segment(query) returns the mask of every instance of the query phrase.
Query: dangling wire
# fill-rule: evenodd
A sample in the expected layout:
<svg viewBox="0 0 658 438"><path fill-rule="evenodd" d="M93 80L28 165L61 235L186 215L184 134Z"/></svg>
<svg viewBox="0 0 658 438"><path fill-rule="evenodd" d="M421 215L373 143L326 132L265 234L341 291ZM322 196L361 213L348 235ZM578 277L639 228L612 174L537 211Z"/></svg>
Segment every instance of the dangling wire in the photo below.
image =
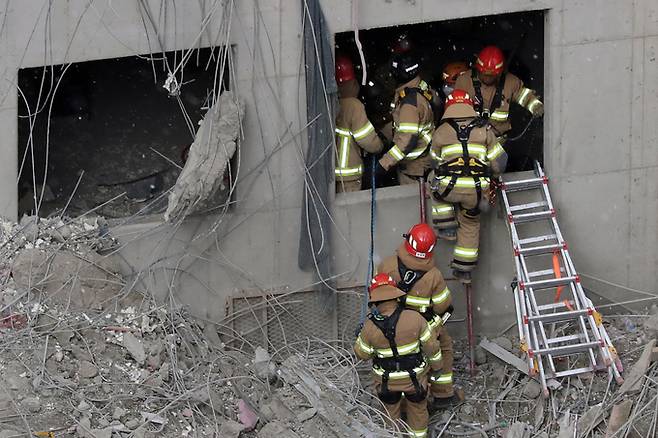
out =
<svg viewBox="0 0 658 438"><path fill-rule="evenodd" d="M360 320L359 328L363 325L367 314L369 297L368 289L374 274L374 239L376 215L376 182L375 173L377 161L375 154L371 155L371 194L370 217L370 243L367 274L364 290L364 297L361 308Z"/></svg>

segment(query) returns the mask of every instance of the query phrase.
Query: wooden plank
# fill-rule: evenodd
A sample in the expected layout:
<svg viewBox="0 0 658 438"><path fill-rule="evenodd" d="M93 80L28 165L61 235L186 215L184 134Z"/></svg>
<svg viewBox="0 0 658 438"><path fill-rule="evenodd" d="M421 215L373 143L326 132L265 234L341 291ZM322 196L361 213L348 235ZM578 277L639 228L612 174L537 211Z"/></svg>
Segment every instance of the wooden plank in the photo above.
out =
<svg viewBox="0 0 658 438"><path fill-rule="evenodd" d="M633 400L628 399L614 406L612 410L605 435L606 438L613 437L620 428L625 424L629 417L633 404Z"/></svg>
<svg viewBox="0 0 658 438"><path fill-rule="evenodd" d="M645 345L645 348L642 354L625 378L624 382L620 389L620 394L630 394L640 392L643 382L643 378L651 363L651 359L653 351L656 345L656 340L654 339Z"/></svg>
<svg viewBox="0 0 658 438"><path fill-rule="evenodd" d="M507 363L515 367L520 371L537 381L539 381L536 377L530 376L529 371L528 364L524 361L498 345L485 338L483 338L479 344L482 348ZM561 387L561 385L557 380L550 378L552 379L547 379L547 386L551 389L557 389Z"/></svg>

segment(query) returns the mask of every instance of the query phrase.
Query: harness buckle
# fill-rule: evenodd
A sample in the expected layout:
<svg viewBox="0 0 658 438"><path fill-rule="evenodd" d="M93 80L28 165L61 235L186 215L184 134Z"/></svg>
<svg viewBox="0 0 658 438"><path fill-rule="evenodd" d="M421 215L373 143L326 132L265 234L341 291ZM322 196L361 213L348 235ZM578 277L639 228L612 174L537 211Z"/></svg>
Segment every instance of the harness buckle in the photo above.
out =
<svg viewBox="0 0 658 438"><path fill-rule="evenodd" d="M490 110L486 109L483 109L481 112L480 116L485 119L489 119L491 115L491 114Z"/></svg>

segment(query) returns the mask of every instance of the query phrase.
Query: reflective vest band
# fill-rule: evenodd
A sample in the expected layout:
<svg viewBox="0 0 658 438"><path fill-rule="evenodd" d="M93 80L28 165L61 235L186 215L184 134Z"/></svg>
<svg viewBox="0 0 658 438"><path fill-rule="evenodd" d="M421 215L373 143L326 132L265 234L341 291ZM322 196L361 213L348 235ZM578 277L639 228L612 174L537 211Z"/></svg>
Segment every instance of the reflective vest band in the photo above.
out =
<svg viewBox="0 0 658 438"><path fill-rule="evenodd" d="M497 110L490 115L490 119L497 122L502 122L507 121L509 114L507 111Z"/></svg>
<svg viewBox="0 0 658 438"><path fill-rule="evenodd" d="M420 352L420 341L416 341L409 344L402 345L397 347L398 354L402 356L406 355ZM374 354L379 358L384 358L393 357L393 352L391 348L386 348L382 349L374 349Z"/></svg>
<svg viewBox="0 0 658 438"><path fill-rule="evenodd" d="M525 107L528 102L528 100L532 93L532 90L529 89L525 87L523 88L522 88L518 96L515 100L519 105Z"/></svg>
<svg viewBox="0 0 658 438"><path fill-rule="evenodd" d="M435 152L434 148L431 148L430 153L431 158L436 161L441 161L441 157Z"/></svg>
<svg viewBox="0 0 658 438"><path fill-rule="evenodd" d="M451 295L451 293L448 287L447 286L444 290L432 296L431 301L435 304L440 304L446 301Z"/></svg>
<svg viewBox="0 0 658 438"><path fill-rule="evenodd" d="M339 163L337 168L342 169L346 168L348 166L349 158L350 146L350 142L349 137L341 136L341 142L339 154Z"/></svg>
<svg viewBox="0 0 658 438"><path fill-rule="evenodd" d="M366 343L362 340L362 339L360 334L357 338L356 343L359 349L365 353L370 355L374 353L374 348Z"/></svg>
<svg viewBox="0 0 658 438"><path fill-rule="evenodd" d="M443 321L440 315L434 315L432 319L433 320L428 321L428 323L433 330L434 330L443 325Z"/></svg>
<svg viewBox="0 0 658 438"><path fill-rule="evenodd" d="M345 168L341 169L337 168L335 170L335 175L341 177L357 176L361 176L363 173L363 167L361 164L360 166L352 168Z"/></svg>
<svg viewBox="0 0 658 438"><path fill-rule="evenodd" d="M432 206L432 214L437 216L450 215L454 214L454 206L450 204L438 204L440 205L436 205Z"/></svg>
<svg viewBox="0 0 658 438"><path fill-rule="evenodd" d="M428 433L428 429L420 429L416 430L411 430L410 432L412 437L417 438L426 438Z"/></svg>
<svg viewBox="0 0 658 438"><path fill-rule="evenodd" d="M408 371L397 371L389 373L389 380L395 380L407 378L410 376ZM413 370L417 376L423 373L427 370L427 365L428 364L424 363L418 367L413 369ZM383 369L377 367L373 367L373 372L379 376L383 376L385 372Z"/></svg>
<svg viewBox="0 0 658 438"><path fill-rule="evenodd" d="M387 153L397 162L402 160L405 157L403 153L399 148L397 145L394 145Z"/></svg>
<svg viewBox="0 0 658 438"><path fill-rule="evenodd" d="M421 127L417 124L409 123L400 123L396 130L400 132L409 133L419 133Z"/></svg>
<svg viewBox="0 0 658 438"><path fill-rule="evenodd" d="M417 307L425 306L429 306L430 304L430 298L420 297L419 296L407 295L405 299L406 304Z"/></svg>
<svg viewBox="0 0 658 438"><path fill-rule="evenodd" d="M422 334L421 333L420 341L424 343L428 341L432 338L432 328L427 324Z"/></svg>
<svg viewBox="0 0 658 438"><path fill-rule="evenodd" d="M362 128L354 132L352 132L352 135L357 141L362 139L366 137L372 132L374 131L374 126L369 122L367 122Z"/></svg>
<svg viewBox="0 0 658 438"><path fill-rule="evenodd" d="M336 127L334 132L340 136L351 136L351 131Z"/></svg>
<svg viewBox="0 0 658 438"><path fill-rule="evenodd" d="M453 376L452 371L451 373L441 374L437 376L435 375L430 376L430 382L433 384L452 384L453 382Z"/></svg>
<svg viewBox="0 0 658 438"><path fill-rule="evenodd" d="M496 143L492 149L487 153L487 158L490 162L494 160L500 156L505 152L504 148L499 144L501 143Z"/></svg>
<svg viewBox="0 0 658 438"><path fill-rule="evenodd" d="M541 106L542 104L540 100L536 98L533 98L529 103L527 106L528 111L529 111L534 115L537 110L537 108Z"/></svg>
<svg viewBox="0 0 658 438"><path fill-rule="evenodd" d="M443 146L441 149L441 158L445 160L449 157L456 156L463 156L463 148L461 144L450 144L452 145ZM477 158L482 161L486 160L487 149L484 145L473 143L468 143L468 151L469 155Z"/></svg>
<svg viewBox="0 0 658 438"><path fill-rule="evenodd" d="M462 188L475 188L475 183L472 177L461 177L457 179L455 187ZM489 180L486 178L479 178L481 183L481 188L485 189L489 187ZM445 177L440 179L439 184L444 186L448 185L450 181L450 177Z"/></svg>
<svg viewBox="0 0 658 438"><path fill-rule="evenodd" d="M454 257L459 258L466 260L473 260L477 259L478 255L478 248L470 248L455 246L453 254L454 254Z"/></svg>
<svg viewBox="0 0 658 438"><path fill-rule="evenodd" d="M436 353L428 358L428 359L430 363L434 363L439 361L442 360L443 356L442 355L442 351L439 349Z"/></svg>
<svg viewBox="0 0 658 438"><path fill-rule="evenodd" d="M421 136L425 141L427 144L431 143L432 136L431 135L429 132L423 132L422 131Z"/></svg>
<svg viewBox="0 0 658 438"><path fill-rule="evenodd" d="M417 158L422 155L425 151L427 147L427 144L423 146L419 147L408 153L404 158L406 160L412 160Z"/></svg>

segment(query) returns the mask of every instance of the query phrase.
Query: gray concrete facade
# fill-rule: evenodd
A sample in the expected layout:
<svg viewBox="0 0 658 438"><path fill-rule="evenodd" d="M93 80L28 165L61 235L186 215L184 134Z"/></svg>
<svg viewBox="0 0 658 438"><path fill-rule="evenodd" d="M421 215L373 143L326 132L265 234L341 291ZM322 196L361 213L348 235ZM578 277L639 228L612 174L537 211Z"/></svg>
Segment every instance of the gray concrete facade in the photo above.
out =
<svg viewBox="0 0 658 438"><path fill-rule="evenodd" d="M321 0L331 33L374 27L528 10L546 10L545 85L545 162L563 231L570 243L576 266L585 275L586 285L616 300L641 296L590 278L655 293L658 286L658 99L658 4L652 0L494 0L359 0L355 17L350 0ZM231 87L246 103L235 206L223 216L193 217L176 228L163 223L161 217L149 217L114 230L124 245L121 254L126 262L126 271L138 286L186 305L200 318L217 321L224 315L226 297L245 290L310 289L314 276L297 268L306 126L300 1L292 0L242 0L234 3L229 43L235 48ZM223 10L219 2L191 2L182 7L166 9L166 16L145 30L136 2L55 1L48 16L48 3L2 1L0 8L4 22L0 36L0 123L4 134L0 140L0 215L16 217L17 134L16 127L18 93L15 82L19 68L131 55L209 45L225 39L217 35ZM484 218L480 266L475 280L478 330L494 333L512 322L513 301L507 286L513 275L507 232L499 212L494 210ZM333 232L336 271L344 283L363 283L367 261L370 195L362 193L339 195L334 203L335 225ZM377 257L388 255L398 244L400 236L417 218L416 187L385 188L378 193ZM439 245L440 265L445 268L449 248ZM200 32L202 17L214 10L207 31ZM153 11L160 11L161 2L147 1ZM152 47L158 35L163 47Z"/></svg>

